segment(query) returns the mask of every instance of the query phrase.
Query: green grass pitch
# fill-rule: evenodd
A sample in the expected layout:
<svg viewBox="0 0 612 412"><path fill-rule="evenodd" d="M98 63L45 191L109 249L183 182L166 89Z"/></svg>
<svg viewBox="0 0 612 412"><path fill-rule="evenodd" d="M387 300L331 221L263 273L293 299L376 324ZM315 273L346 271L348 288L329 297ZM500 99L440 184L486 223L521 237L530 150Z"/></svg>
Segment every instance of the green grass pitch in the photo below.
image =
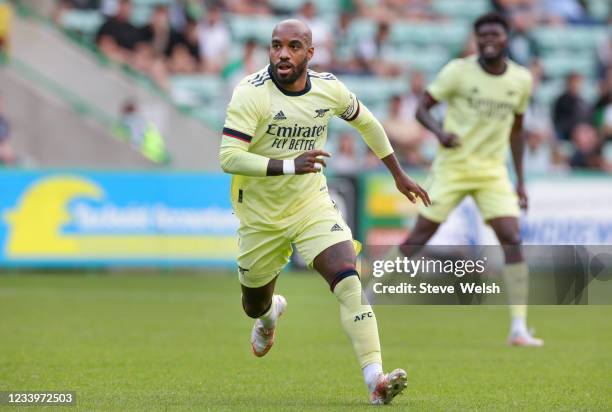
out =
<svg viewBox="0 0 612 412"><path fill-rule="evenodd" d="M237 279L228 273L211 273L207 276L183 274L138 275L30 274L0 274L0 390L76 390L78 406L61 410L111 411L294 410L372 410L351 347L339 324L337 303L322 279L313 273L283 273L277 290L288 298L288 310L279 323L276 345L265 358L256 358L250 353L249 338L252 321L242 313ZM505 344L509 316L505 307L377 306L385 369L404 367L409 374L409 387L387 410L439 411L612 410L612 306L570 307L531 307L530 323L546 341L544 349L509 348ZM20 408L5 406L1 410L14 411Z"/></svg>

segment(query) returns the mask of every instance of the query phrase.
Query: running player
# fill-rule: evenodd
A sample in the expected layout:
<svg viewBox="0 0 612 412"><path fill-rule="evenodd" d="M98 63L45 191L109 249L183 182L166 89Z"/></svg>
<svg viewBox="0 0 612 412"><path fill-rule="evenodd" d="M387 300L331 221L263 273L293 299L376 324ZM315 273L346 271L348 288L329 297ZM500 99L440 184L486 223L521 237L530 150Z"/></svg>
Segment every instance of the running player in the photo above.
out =
<svg viewBox="0 0 612 412"><path fill-rule="evenodd" d="M522 158L523 152L523 115L530 99L532 80L529 70L507 59L509 25L502 15L491 13L477 19L474 26L479 55L453 60L442 69L437 78L428 88L417 109L416 118L439 138L441 147L433 164L429 190L433 207L421 210L414 229L399 249L408 256L431 238L453 209L467 196L473 197L484 219L493 229L504 250L505 257L504 278L510 296L511 326L508 344L523 346L542 346L543 341L530 335L526 325L528 284L528 268L523 259L518 218L520 214L519 208L527 209L528 200L524 185ZM443 128L434 119L429 110L441 101L448 105ZM514 191L505 164L509 146L511 150L517 181Z"/></svg>
<svg viewBox="0 0 612 412"><path fill-rule="evenodd" d="M264 356L273 345L277 320L287 307L285 297L273 294L277 277L290 258L293 243L310 267L314 267L325 279L339 302L341 322L352 343L370 394L370 401L375 404L388 403L406 387L406 372L399 368L388 374L383 373L376 318L369 304L362 304L362 288L356 268L356 247L350 230L330 198L322 169L329 154L322 149L326 141L329 120L337 115L359 130L368 145L387 167L393 176L397 187L413 203L419 198L428 205L429 199L425 191L402 171L382 127L365 106L332 74L308 71L308 63L314 53L311 30L299 20L285 20L277 25L273 31L269 53L270 63L266 68L243 79L235 89L227 111L220 153L221 164L224 171L233 174L231 193L233 207L240 221L238 268L244 312L256 320L251 335L252 351L257 356Z"/></svg>

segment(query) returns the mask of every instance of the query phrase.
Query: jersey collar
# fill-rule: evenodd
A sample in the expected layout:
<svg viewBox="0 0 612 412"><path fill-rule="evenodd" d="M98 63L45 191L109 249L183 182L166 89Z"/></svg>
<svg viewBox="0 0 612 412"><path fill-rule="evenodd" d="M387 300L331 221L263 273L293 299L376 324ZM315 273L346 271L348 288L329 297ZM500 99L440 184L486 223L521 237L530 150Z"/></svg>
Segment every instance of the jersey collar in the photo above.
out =
<svg viewBox="0 0 612 412"><path fill-rule="evenodd" d="M284 95L291 96L299 96L303 95L307 93L311 90L311 85L310 76L307 72L307 76L305 88L303 90L294 92L295 91L290 91L283 89L281 85L277 82L272 72L271 65L268 65L268 66L267 70L270 76L270 77L275 85Z"/></svg>

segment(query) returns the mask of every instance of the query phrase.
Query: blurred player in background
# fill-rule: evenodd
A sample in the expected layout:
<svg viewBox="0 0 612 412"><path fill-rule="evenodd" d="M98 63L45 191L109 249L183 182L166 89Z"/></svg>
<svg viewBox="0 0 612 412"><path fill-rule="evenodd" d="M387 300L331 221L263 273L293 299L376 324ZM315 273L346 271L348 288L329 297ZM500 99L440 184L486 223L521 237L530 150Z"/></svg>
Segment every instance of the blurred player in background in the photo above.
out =
<svg viewBox="0 0 612 412"><path fill-rule="evenodd" d="M406 387L406 372L399 368L388 374L383 373L376 318L369 304L362 304L362 288L356 268L356 249L351 232L329 196L326 180L321 171L329 154L322 150L326 141L328 124L332 116L338 116L359 130L368 145L386 165L395 179L397 188L415 203L418 196L426 206L430 202L425 191L402 171L381 125L347 88L332 75L308 70L308 64L314 53L311 30L299 20L285 20L277 25L272 34L269 66L243 79L235 89L227 111L220 153L221 164L224 171L233 174L231 193L234 210L240 220L238 265L243 307L247 315L256 319L251 336L252 351L257 356L264 356L273 345L277 320L288 304L283 296L273 294L277 277L291 256L293 243L310 267L314 267L325 279L338 300L342 325L351 340L373 404L388 403Z"/></svg>
<svg viewBox="0 0 612 412"><path fill-rule="evenodd" d="M544 341L531 336L526 326L528 285L528 268L522 255L519 225L520 208L527 209L528 199L525 191L522 158L524 148L522 128L523 116L530 99L532 80L530 72L507 58L509 25L502 15L491 13L480 17L473 25L478 49L477 55L451 61L444 67L421 100L416 115L418 120L438 137L441 145L433 165L429 188L433 207L421 210L415 228L399 248L407 256L421 245L425 245L456 206L467 196L472 196L484 219L493 229L503 248L505 256L504 279L508 292L512 319L509 344L523 346L542 346ZM441 101L446 102L448 106L443 128L434 119L429 111ZM517 181L514 191L505 164L509 145L511 149Z"/></svg>

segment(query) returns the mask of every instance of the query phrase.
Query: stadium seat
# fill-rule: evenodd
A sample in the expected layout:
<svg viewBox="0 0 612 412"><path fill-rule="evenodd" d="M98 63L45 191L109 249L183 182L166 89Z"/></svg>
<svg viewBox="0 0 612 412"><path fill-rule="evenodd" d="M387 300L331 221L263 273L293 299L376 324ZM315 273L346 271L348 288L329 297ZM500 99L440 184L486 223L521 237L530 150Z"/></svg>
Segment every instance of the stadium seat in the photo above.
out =
<svg viewBox="0 0 612 412"><path fill-rule="evenodd" d="M104 18L100 12L95 10L78 10L67 10L61 14L59 25L65 29L89 36L94 36L104 21Z"/></svg>
<svg viewBox="0 0 612 412"><path fill-rule="evenodd" d="M407 90L408 82L403 78L395 78L391 79L368 76L352 76L346 75L344 76L339 76L340 80L353 92L357 95L357 97L367 105L373 107L379 104L386 104L391 96L403 93Z"/></svg>
<svg viewBox="0 0 612 412"><path fill-rule="evenodd" d="M587 26L583 27L539 27L533 31L533 35L540 46L545 49L562 50L582 50L595 47L598 41L606 36L607 31L605 27L595 26Z"/></svg>
<svg viewBox="0 0 612 412"><path fill-rule="evenodd" d="M407 67L412 70L417 70L429 74L433 74L443 67L451 58L446 48L433 46L420 48L416 47L409 47L389 49L384 55L385 59L398 64L403 67Z"/></svg>
<svg viewBox="0 0 612 412"><path fill-rule="evenodd" d="M171 77L171 94L174 102L182 106L192 106L205 105L209 104L213 105L224 98L224 84L220 77L212 75L181 75Z"/></svg>
<svg viewBox="0 0 612 412"><path fill-rule="evenodd" d="M485 13L490 9L489 1L485 0L434 0L432 4L433 11L437 14L456 19L472 20Z"/></svg>
<svg viewBox="0 0 612 412"><path fill-rule="evenodd" d="M228 15L228 22L230 30L235 41L243 42L250 38L255 38L258 43L263 44L269 44L273 28L282 19L279 17L257 16Z"/></svg>
<svg viewBox="0 0 612 412"><path fill-rule="evenodd" d="M420 45L424 46L437 45L448 47L454 52L461 48L469 32L469 28L466 24L454 22L446 22L444 23L398 23L393 26L391 32L391 42L398 46L407 45Z"/></svg>
<svg viewBox="0 0 612 412"><path fill-rule="evenodd" d="M586 58L590 55L578 55L565 53L546 54L542 59L543 66L546 74L552 78L563 77L572 72L577 72L586 77L593 77L596 70L596 62L594 58Z"/></svg>

